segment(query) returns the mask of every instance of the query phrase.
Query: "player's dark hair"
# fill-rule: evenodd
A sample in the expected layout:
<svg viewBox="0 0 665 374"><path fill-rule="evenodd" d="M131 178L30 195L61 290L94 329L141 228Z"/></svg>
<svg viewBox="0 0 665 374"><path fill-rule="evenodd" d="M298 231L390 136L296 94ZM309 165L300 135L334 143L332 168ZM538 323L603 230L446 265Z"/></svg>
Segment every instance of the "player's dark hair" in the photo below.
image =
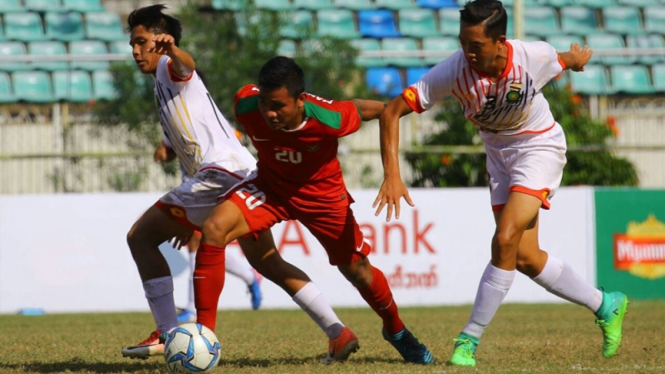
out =
<svg viewBox="0 0 665 374"><path fill-rule="evenodd" d="M485 34L495 40L506 34L508 17L501 1L495 0L474 0L466 3L460 13L462 22L467 25L472 26L485 22Z"/></svg>
<svg viewBox="0 0 665 374"><path fill-rule="evenodd" d="M128 17L128 31L130 32L137 26L142 26L147 30L152 32L155 34L161 34L165 33L173 36L176 46L178 46L182 35L182 27L179 20L171 16L165 14L161 11L167 8L164 4L157 4L151 6L143 7L135 10L130 13Z"/></svg>
<svg viewBox="0 0 665 374"><path fill-rule="evenodd" d="M271 59L262 66L259 72L258 79L258 84L259 88L268 91L273 91L285 86L288 92L292 97L296 98L305 91L305 86L304 73L302 69L293 59L282 56L276 56Z"/></svg>

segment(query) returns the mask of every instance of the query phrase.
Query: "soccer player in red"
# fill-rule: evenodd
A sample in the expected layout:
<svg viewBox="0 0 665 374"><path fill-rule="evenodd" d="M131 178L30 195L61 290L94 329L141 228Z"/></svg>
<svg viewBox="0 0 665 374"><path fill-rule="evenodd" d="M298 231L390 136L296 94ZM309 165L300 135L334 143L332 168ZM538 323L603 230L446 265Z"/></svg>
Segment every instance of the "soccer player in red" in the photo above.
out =
<svg viewBox="0 0 665 374"><path fill-rule="evenodd" d="M243 126L258 152L257 170L221 197L220 202L202 226L203 241L198 254L205 253L206 263L197 261L194 277L198 322L214 329L218 299L224 284L223 258L226 245L236 238L255 236L281 221L298 220L314 235L327 252L330 264L338 267L341 273L357 288L361 295L383 321L382 336L393 345L407 362L426 364L433 362L431 352L404 326L384 273L371 265L367 256L371 249L359 228L350 206L353 201L345 186L340 165L337 159L338 139L359 130L361 121L377 119L384 107L383 103L370 100L332 101L306 93L303 71L291 58L278 56L265 63L259 72L258 85L246 85L236 94L235 113L237 121Z"/></svg>

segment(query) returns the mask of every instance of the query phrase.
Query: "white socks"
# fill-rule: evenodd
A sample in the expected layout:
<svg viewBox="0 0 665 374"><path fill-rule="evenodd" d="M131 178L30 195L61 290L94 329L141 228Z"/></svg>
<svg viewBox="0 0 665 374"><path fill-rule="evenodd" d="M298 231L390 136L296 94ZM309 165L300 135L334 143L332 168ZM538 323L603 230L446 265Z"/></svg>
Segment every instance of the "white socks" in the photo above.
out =
<svg viewBox="0 0 665 374"><path fill-rule="evenodd" d="M143 285L146 297L158 330L169 333L178 325L176 315L176 310L173 295L174 286L171 276L166 276L145 281Z"/></svg>
<svg viewBox="0 0 665 374"><path fill-rule="evenodd" d="M576 274L571 267L560 259L548 253L548 259L543 270L533 281L545 288L549 292L564 299L579 305L585 306L595 313L601 306L603 297L602 292L592 286Z"/></svg>
<svg viewBox="0 0 665 374"><path fill-rule="evenodd" d="M189 252L190 275L188 279L189 284L188 291L188 299L186 309L191 312L196 312L195 303L195 298L193 280L193 275L195 270L196 256L197 252Z"/></svg>
<svg viewBox="0 0 665 374"><path fill-rule="evenodd" d="M249 286L254 282L255 276L254 272L252 268L247 262L240 259L236 256L231 256L227 251L226 256L225 264L226 268L226 272L240 278Z"/></svg>
<svg viewBox="0 0 665 374"><path fill-rule="evenodd" d="M509 290L515 278L516 270L508 271L495 267L489 262L482 276L470 318L462 332L470 336L480 339L485 329L492 319Z"/></svg>
<svg viewBox="0 0 665 374"><path fill-rule="evenodd" d="M344 326L333 310L325 300L319 289L313 282L309 282L293 296L293 301L314 320L330 339L337 338Z"/></svg>

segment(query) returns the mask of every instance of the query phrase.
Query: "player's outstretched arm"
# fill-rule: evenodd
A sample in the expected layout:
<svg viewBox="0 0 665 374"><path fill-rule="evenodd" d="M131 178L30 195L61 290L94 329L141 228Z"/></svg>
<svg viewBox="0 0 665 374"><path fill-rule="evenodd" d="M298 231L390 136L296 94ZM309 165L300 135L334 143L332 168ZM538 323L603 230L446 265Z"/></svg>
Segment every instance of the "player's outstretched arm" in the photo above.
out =
<svg viewBox="0 0 665 374"><path fill-rule="evenodd" d="M355 99L351 100L359 110L362 121L367 121L374 120L379 118L383 110L386 106L386 104L382 102L373 100Z"/></svg>
<svg viewBox="0 0 665 374"><path fill-rule="evenodd" d="M560 53L559 54L560 59L562 60L566 68L577 72L584 71L584 67L588 62L593 55L593 51L586 45L582 48L581 48L579 43L572 43L569 51Z"/></svg>
<svg viewBox="0 0 665 374"><path fill-rule="evenodd" d="M175 45L175 39L170 34L158 34L153 38L153 42L155 42L155 47L148 51L151 52L168 55L172 61L172 68L175 74L180 77L187 77L196 69L195 61L189 53L181 49Z"/></svg>
<svg viewBox="0 0 665 374"><path fill-rule="evenodd" d="M406 102L401 95L392 100L383 111L380 116L380 137L381 151L384 173L384 180L372 207L377 208L376 213L377 217L386 205L387 211L386 221L390 221L394 209L395 212L395 218L398 219L400 214L400 201L402 196L410 206L414 205L401 178L399 166L399 154L398 150L399 142L399 119L403 116L413 111Z"/></svg>

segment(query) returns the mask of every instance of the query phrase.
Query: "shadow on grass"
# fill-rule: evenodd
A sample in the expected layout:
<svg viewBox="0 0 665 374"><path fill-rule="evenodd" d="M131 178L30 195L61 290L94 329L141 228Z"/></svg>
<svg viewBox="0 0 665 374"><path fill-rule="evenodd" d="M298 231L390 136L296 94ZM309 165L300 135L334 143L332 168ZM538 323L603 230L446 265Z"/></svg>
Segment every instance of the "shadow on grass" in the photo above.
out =
<svg viewBox="0 0 665 374"><path fill-rule="evenodd" d="M60 373L61 372L83 372L106 373L128 372L130 373L142 371L149 372L154 372L161 369L167 371L163 361L145 361L137 362L115 363L88 362L75 358L69 361L57 362L37 362L35 361L22 364L10 364L0 363L0 371L8 370L12 372Z"/></svg>

